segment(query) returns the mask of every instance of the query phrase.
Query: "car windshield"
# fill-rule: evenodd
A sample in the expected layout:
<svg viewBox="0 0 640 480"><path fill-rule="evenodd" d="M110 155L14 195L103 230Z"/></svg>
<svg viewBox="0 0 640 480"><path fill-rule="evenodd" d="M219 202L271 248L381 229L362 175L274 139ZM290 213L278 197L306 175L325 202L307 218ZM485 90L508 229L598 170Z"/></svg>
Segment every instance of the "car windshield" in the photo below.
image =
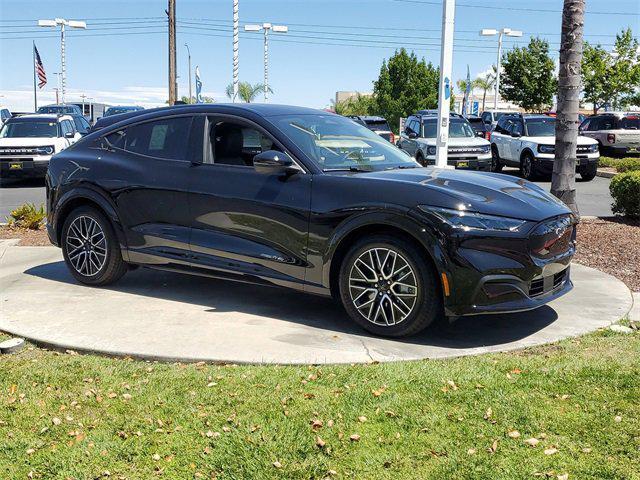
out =
<svg viewBox="0 0 640 480"><path fill-rule="evenodd" d="M46 106L44 107L40 107L37 112L45 114L55 114L62 113L67 114L74 113L78 113L80 110L73 106Z"/></svg>
<svg viewBox="0 0 640 480"><path fill-rule="evenodd" d="M419 166L414 160L396 147L370 130L346 118L333 115L315 115L284 115L274 116L269 119L282 130L308 157L314 161L324 170L381 170L391 168L406 168Z"/></svg>
<svg viewBox="0 0 640 480"><path fill-rule="evenodd" d="M449 138L456 138L475 137L474 133L467 121L458 118L456 119L451 119L449 129ZM437 119L433 118L424 121L423 138L436 138L437 134Z"/></svg>
<svg viewBox="0 0 640 480"><path fill-rule="evenodd" d="M367 127L372 130L375 131L389 131L391 130L386 120L366 120L365 122Z"/></svg>
<svg viewBox="0 0 640 480"><path fill-rule="evenodd" d="M108 109L107 110L104 116L108 116L120 114L134 111L137 109L130 107L112 107Z"/></svg>
<svg viewBox="0 0 640 480"><path fill-rule="evenodd" d="M9 120L0 130L0 138L13 138L36 137L58 137L58 125L56 121L42 120Z"/></svg>
<svg viewBox="0 0 640 480"><path fill-rule="evenodd" d="M527 130L528 136L534 136L532 137L543 136L555 136L555 117L547 117L543 118L528 119L526 120Z"/></svg>

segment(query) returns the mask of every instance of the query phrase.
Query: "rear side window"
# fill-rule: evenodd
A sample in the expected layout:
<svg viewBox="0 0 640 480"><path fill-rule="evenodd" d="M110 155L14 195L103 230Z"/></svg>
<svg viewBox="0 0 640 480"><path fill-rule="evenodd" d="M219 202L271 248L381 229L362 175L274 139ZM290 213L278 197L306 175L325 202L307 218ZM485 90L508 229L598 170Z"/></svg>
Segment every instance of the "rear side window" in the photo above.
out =
<svg viewBox="0 0 640 480"><path fill-rule="evenodd" d="M188 143L192 117L173 117L137 124L118 131L105 137L111 146L136 154L172 160L187 160Z"/></svg>
<svg viewBox="0 0 640 480"><path fill-rule="evenodd" d="M620 128L623 129L631 129L640 130L640 116L628 116L630 117L625 117L621 119L620 124Z"/></svg>

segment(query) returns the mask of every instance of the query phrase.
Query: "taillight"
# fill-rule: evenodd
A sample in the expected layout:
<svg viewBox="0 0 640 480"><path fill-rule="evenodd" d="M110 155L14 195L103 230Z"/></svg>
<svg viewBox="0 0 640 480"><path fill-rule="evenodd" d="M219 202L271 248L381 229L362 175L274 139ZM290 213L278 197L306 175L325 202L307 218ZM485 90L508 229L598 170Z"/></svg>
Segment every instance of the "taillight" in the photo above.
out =
<svg viewBox="0 0 640 480"><path fill-rule="evenodd" d="M491 138L491 132L487 131L485 133L485 138L486 140L490 140Z"/></svg>
<svg viewBox="0 0 640 480"><path fill-rule="evenodd" d="M393 144L395 144L395 135L392 133L390 133L390 142Z"/></svg>
<svg viewBox="0 0 640 480"><path fill-rule="evenodd" d="M607 139L608 143L612 143L611 144L615 143L615 134L610 133L610 134L607 135Z"/></svg>

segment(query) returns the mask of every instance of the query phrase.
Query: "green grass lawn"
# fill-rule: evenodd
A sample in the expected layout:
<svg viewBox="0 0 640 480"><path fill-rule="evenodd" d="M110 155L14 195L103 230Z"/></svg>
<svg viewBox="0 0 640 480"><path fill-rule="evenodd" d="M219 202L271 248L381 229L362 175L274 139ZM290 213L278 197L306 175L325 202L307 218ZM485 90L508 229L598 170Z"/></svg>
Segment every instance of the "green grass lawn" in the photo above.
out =
<svg viewBox="0 0 640 480"><path fill-rule="evenodd" d="M635 157L615 158L613 157L601 156L598 163L598 167L609 167L618 170L619 166L621 171L637 170L640 169L640 157L636 156Z"/></svg>
<svg viewBox="0 0 640 480"><path fill-rule="evenodd" d="M369 479L516 479L547 478L590 479L640 479L640 333L625 335L602 331L582 338L520 352L435 361L347 366L284 367L162 364L51 352L34 348L15 355L0 356L0 479L194 478L243 479L281 478L285 479L346 478ZM534 447L524 442L532 437L540 442Z"/></svg>

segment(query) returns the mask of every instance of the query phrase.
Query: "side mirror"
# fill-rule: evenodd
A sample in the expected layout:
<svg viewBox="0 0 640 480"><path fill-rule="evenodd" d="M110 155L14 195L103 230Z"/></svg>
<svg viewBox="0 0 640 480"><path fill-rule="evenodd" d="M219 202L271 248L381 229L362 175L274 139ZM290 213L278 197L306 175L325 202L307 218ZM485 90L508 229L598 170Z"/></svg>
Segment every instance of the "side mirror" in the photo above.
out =
<svg viewBox="0 0 640 480"><path fill-rule="evenodd" d="M518 138L522 136L523 135L519 132L514 132L516 131L512 132L511 131L511 136L515 138Z"/></svg>
<svg viewBox="0 0 640 480"><path fill-rule="evenodd" d="M416 133L412 131L408 133L408 138L413 139L419 138L418 137L417 133Z"/></svg>
<svg viewBox="0 0 640 480"><path fill-rule="evenodd" d="M67 138L71 139L75 138L75 133L71 131L72 132L68 132L64 134L65 138Z"/></svg>
<svg viewBox="0 0 640 480"><path fill-rule="evenodd" d="M254 169L259 173L271 175L287 173L293 173L293 171L297 171L297 169L294 165L293 160L285 153L273 150L269 150L254 156L253 161Z"/></svg>
<svg viewBox="0 0 640 480"><path fill-rule="evenodd" d="M481 131L477 131L475 132L477 137L484 138L485 134L485 132Z"/></svg>

